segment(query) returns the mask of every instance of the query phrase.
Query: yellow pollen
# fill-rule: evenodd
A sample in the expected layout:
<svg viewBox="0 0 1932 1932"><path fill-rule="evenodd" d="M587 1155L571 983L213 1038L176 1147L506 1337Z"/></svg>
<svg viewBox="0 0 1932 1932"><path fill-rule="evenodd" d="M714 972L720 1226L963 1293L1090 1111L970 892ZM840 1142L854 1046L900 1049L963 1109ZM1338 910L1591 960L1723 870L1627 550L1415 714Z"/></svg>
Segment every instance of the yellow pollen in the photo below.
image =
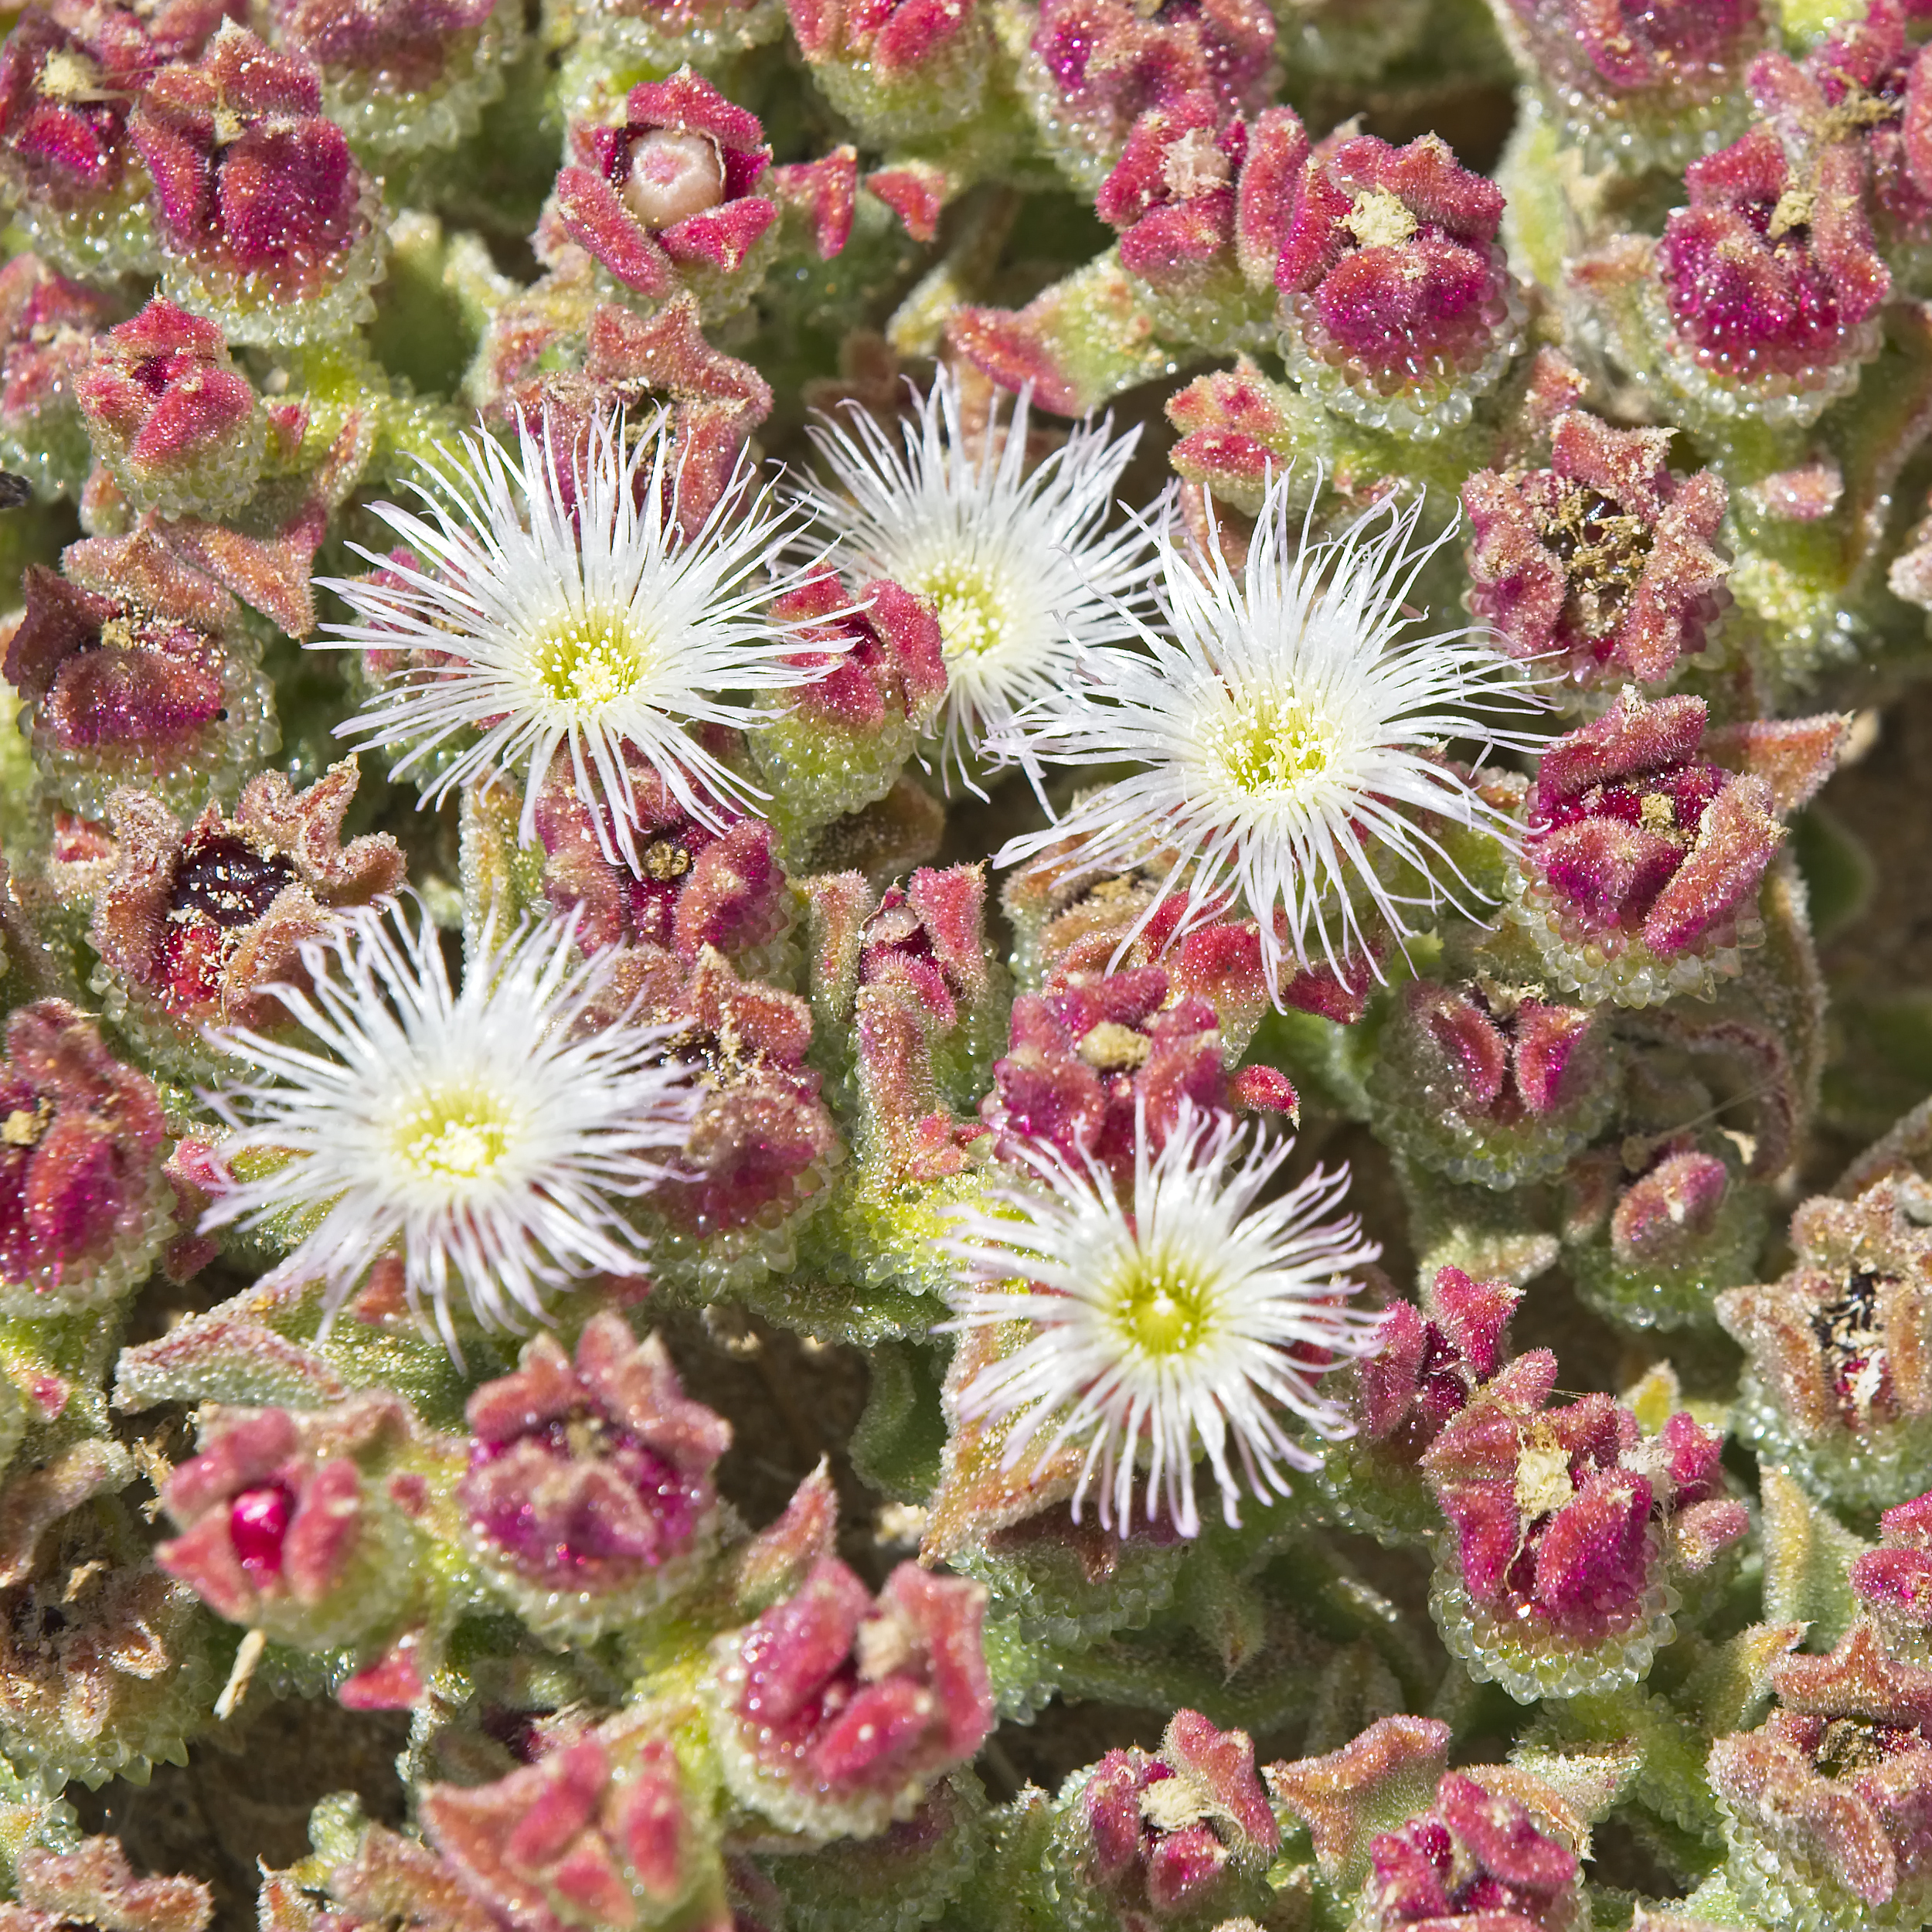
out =
<svg viewBox="0 0 1932 1932"><path fill-rule="evenodd" d="M1515 1485L1515 1499L1519 1512L1524 1519L1532 1520L1564 1507L1576 1494L1569 1470L1570 1453L1546 1424L1532 1429L1520 1447Z"/></svg>
<svg viewBox="0 0 1932 1932"><path fill-rule="evenodd" d="M1795 183L1785 188L1774 208L1767 227L1767 239L1775 243L1795 228L1809 226L1813 218L1815 196L1812 192Z"/></svg>
<svg viewBox="0 0 1932 1932"><path fill-rule="evenodd" d="M927 572L910 587L932 600L941 634L943 654L948 662L977 656L996 648L1005 638L1009 620L1004 601L997 594L985 572L969 563L946 563Z"/></svg>
<svg viewBox="0 0 1932 1932"><path fill-rule="evenodd" d="M559 702L594 709L633 692L646 677L652 658L649 638L641 635L628 614L591 611L563 619L541 639L532 654L531 668L545 692Z"/></svg>
<svg viewBox="0 0 1932 1932"><path fill-rule="evenodd" d="M1080 1040L1075 1050L1081 1059L1096 1070L1121 1071L1138 1067L1148 1060L1152 1049L1150 1039L1117 1022L1102 1021L1087 1032Z"/></svg>
<svg viewBox="0 0 1932 1932"><path fill-rule="evenodd" d="M1329 771L1333 764L1339 736L1333 723L1318 706L1291 694L1264 692L1241 698L1219 729L1213 749L1226 778L1236 790L1254 796L1295 792Z"/></svg>
<svg viewBox="0 0 1932 1932"><path fill-rule="evenodd" d="M1418 224L1413 215L1398 197L1386 189L1377 188L1366 190L1356 196L1349 213L1342 219L1361 247L1398 247L1409 241L1417 231Z"/></svg>
<svg viewBox="0 0 1932 1932"><path fill-rule="evenodd" d="M1228 160L1218 148L1213 135L1204 129L1196 128L1168 148L1162 167L1163 184L1175 200L1193 199L1227 185L1230 172Z"/></svg>
<svg viewBox="0 0 1932 1932"><path fill-rule="evenodd" d="M475 1180L488 1173L502 1160L509 1141L507 1124L498 1107L487 1096L464 1094L440 1097L424 1103L403 1121L395 1138L400 1158L423 1178L457 1181Z"/></svg>
<svg viewBox="0 0 1932 1932"><path fill-rule="evenodd" d="M1639 805L1639 821L1641 828L1655 832L1668 832L1676 828L1673 802L1667 794L1653 793L1643 795Z"/></svg>
<svg viewBox="0 0 1932 1932"><path fill-rule="evenodd" d="M44 62L39 76L39 90L49 98L66 104L112 98L100 90L100 73L92 61L77 50L56 49Z"/></svg>
<svg viewBox="0 0 1932 1932"><path fill-rule="evenodd" d="M1197 1347L1213 1307L1213 1287L1195 1270L1170 1257L1139 1255L1124 1269L1113 1286L1114 1320L1123 1338L1145 1353L1155 1356L1189 1354Z"/></svg>
<svg viewBox="0 0 1932 1932"><path fill-rule="evenodd" d="M666 883L681 876L689 869L692 862L689 850L665 838L652 842L642 855L645 875L657 883Z"/></svg>

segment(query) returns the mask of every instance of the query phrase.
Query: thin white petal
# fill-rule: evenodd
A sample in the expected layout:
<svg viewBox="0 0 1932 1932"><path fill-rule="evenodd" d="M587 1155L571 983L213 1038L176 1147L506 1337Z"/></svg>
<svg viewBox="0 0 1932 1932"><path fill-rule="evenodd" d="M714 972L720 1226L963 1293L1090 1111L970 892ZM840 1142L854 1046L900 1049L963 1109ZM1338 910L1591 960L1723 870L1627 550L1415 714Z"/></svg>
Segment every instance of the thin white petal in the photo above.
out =
<svg viewBox="0 0 1932 1932"><path fill-rule="evenodd" d="M1017 1349L981 1369L961 1393L962 1416L1011 1421L1006 1462L1040 1464L1066 1444L1085 1449L1074 1499L1077 1512L1097 1473L1103 1519L1124 1532L1131 1522L1140 1451L1147 1452L1146 1512L1162 1504L1182 1535L1198 1529L1194 1465L1205 1454L1231 1522L1238 1481L1226 1451L1232 1443L1252 1494L1287 1493L1281 1465L1311 1468L1315 1458L1281 1428L1283 1411L1328 1436L1347 1433L1346 1417L1314 1385L1320 1371L1294 1349L1315 1348L1338 1359L1372 1347L1378 1318L1345 1304L1355 1287L1347 1275L1379 1254L1353 1219L1328 1219L1348 1179L1320 1170L1272 1201L1259 1198L1292 1145L1247 1142L1231 1117L1199 1113L1188 1106L1159 1152L1151 1151L1144 1112L1137 1121L1136 1170L1131 1198L1123 1201L1107 1169L1088 1158L1077 1164L1043 1143L1021 1151L1036 1185L996 1190L992 1206L959 1210L945 1247L961 1270L953 1327L961 1331L1029 1321L1034 1330ZM1134 1298L1154 1282L1182 1283L1189 1321L1182 1339L1158 1340L1136 1318Z"/></svg>
<svg viewBox="0 0 1932 1932"><path fill-rule="evenodd" d="M322 1279L331 1308L340 1304L377 1258L400 1255L410 1303L453 1338L448 1299L460 1291L485 1326L520 1326L522 1315L542 1315L544 1295L591 1272L634 1272L645 1260L641 1240L621 1208L665 1175L662 1157L682 1145L696 1097L682 1069L663 1056L664 1030L625 1019L590 1031L580 1025L609 981L610 955L577 960L570 925L536 927L498 951L486 943L458 993L451 988L434 927L392 906L345 913L330 934L301 948L310 988L279 988L281 999L316 1046L270 1039L246 1029L210 1029L208 1038L259 1070L209 1097L230 1133L222 1151L231 1163L252 1153L287 1158L217 1197L202 1226L255 1228L288 1214L321 1217L276 1271L280 1279Z"/></svg>
<svg viewBox="0 0 1932 1932"><path fill-rule="evenodd" d="M1461 630L1416 638L1404 606L1418 570L1437 545L1411 547L1421 502L1378 506L1331 542L1315 543L1291 518L1287 478L1272 485L1239 578L1217 553L1206 563L1166 525L1158 536L1162 624L1126 611L1135 642L1091 649L1073 679L1026 706L988 748L1018 762L1142 767L1091 794L1045 830L1009 841L994 862L1016 864L1071 838L1075 862L1128 869L1166 848L1180 855L1162 889L1185 893L1185 933L1231 888L1259 923L1264 965L1278 995L1286 966L1342 965L1365 955L1362 908L1372 908L1400 940L1416 930L1410 913L1468 899L1473 889L1417 814L1508 838L1508 820L1439 755L1449 742L1474 743L1484 753L1536 742L1503 720L1537 706L1535 680L1478 634ZM1388 882L1390 860L1410 866L1423 883L1420 893L1401 893Z"/></svg>
<svg viewBox="0 0 1932 1932"><path fill-rule="evenodd" d="M320 580L347 602L356 621L323 627L328 648L442 653L432 668L399 672L338 733L400 750L396 774L423 774L426 803L438 801L455 787L498 775L522 777L526 793L521 836L532 837L535 794L555 753L567 743L577 785L611 856L637 869L634 803L623 747L640 754L695 818L722 830L724 808L750 807L761 794L702 747L690 727L755 726L761 715L746 695L794 689L828 675L834 663L820 638L804 663L795 626L773 622L767 607L808 573L781 563L798 528L743 462L699 532L686 539L677 524L672 426L662 416L627 454L621 417L594 423L585 457L564 488L547 429L519 418L517 455L479 432L429 469L421 514L386 502L373 510L418 561L413 566L357 549L379 572L372 578Z"/></svg>

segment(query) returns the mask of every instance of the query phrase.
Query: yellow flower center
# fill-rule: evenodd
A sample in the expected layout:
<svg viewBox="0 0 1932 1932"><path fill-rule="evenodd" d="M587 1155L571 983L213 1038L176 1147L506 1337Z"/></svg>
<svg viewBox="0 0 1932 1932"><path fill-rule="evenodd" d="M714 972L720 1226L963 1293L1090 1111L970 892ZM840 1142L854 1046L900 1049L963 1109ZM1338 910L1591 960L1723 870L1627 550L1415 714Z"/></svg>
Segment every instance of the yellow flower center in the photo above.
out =
<svg viewBox="0 0 1932 1932"><path fill-rule="evenodd" d="M474 1181L489 1173L503 1158L510 1141L509 1125L503 1107L494 1096L469 1090L428 1096L399 1123L395 1135L395 1149L401 1162L420 1178L445 1181Z"/></svg>
<svg viewBox="0 0 1932 1932"><path fill-rule="evenodd" d="M1162 1356L1189 1354L1198 1346L1214 1310L1214 1284L1197 1267L1168 1256L1138 1254L1126 1266L1112 1286L1112 1314L1117 1330L1131 1345L1147 1355Z"/></svg>
<svg viewBox="0 0 1932 1932"><path fill-rule="evenodd" d="M1366 190L1355 196L1352 209L1342 221L1363 248L1398 247L1409 241L1417 231L1418 222L1401 199L1386 189L1377 188Z"/></svg>
<svg viewBox="0 0 1932 1932"><path fill-rule="evenodd" d="M944 658L949 662L977 656L996 648L1005 638L1011 620L1005 603L984 570L969 561L944 563L929 571L910 587L932 600L941 634Z"/></svg>
<svg viewBox="0 0 1932 1932"><path fill-rule="evenodd" d="M559 702L590 710L600 707L634 691L648 674L653 658L651 641L628 613L593 610L561 619L537 644L532 658L534 675L546 694Z"/></svg>
<svg viewBox="0 0 1932 1932"><path fill-rule="evenodd" d="M1340 736L1334 723L1318 706L1291 693L1264 692L1243 696L1235 704L1215 735L1213 750L1229 782L1238 791L1253 795L1274 795L1295 791L1325 774L1332 766Z"/></svg>

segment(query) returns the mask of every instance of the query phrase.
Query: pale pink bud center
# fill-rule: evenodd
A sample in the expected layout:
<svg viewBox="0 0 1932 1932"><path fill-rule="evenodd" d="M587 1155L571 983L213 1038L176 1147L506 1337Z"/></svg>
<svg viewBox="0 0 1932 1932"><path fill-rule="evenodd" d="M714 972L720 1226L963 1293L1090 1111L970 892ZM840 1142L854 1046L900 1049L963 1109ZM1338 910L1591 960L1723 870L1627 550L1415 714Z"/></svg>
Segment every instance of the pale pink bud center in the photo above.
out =
<svg viewBox="0 0 1932 1932"><path fill-rule="evenodd" d="M648 227L658 230L718 206L725 198L725 179L722 159L716 143L702 135L654 129L633 143L623 196L631 212Z"/></svg>

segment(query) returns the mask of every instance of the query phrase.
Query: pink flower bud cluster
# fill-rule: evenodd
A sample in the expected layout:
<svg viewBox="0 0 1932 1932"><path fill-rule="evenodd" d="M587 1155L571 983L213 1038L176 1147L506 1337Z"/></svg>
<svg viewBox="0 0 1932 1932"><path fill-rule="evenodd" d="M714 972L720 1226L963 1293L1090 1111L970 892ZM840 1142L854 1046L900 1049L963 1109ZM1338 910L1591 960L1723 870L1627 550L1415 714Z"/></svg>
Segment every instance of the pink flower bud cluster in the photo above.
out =
<svg viewBox="0 0 1932 1932"><path fill-rule="evenodd" d="M182 1533L158 1548L157 1562L225 1617L301 1646L319 1650L379 1636L400 1618L414 1584L410 1518L421 1510L420 1478L383 1473L412 1426L406 1404L386 1393L356 1396L329 1413L295 1413L281 1408L213 1410L204 1422L200 1451L168 1478L162 1499Z"/></svg>
<svg viewBox="0 0 1932 1932"><path fill-rule="evenodd" d="M236 602L213 580L179 560L155 534L144 531L127 538L94 538L69 547L60 574L34 564L25 573L26 607L5 638L0 671L26 700L22 715L36 761L52 792L83 811L98 813L121 785L145 787L191 809L231 786L277 743L270 686L259 671L260 641L247 633Z"/></svg>
<svg viewBox="0 0 1932 1932"><path fill-rule="evenodd" d="M59 0L31 11L0 53L0 171L40 251L72 274L152 273L158 261L145 207L149 179L130 136L130 113L145 87L168 63L193 60L232 10L224 0L178 0L145 12L131 7Z"/></svg>
<svg viewBox="0 0 1932 1932"><path fill-rule="evenodd" d="M1155 320L1169 335L1219 352L1248 347L1277 332L1280 352L1302 391L1356 423L1429 439L1470 422L1475 400L1494 389L1519 352L1525 311L1498 240L1504 198L1493 183L1461 165L1434 134L1396 148L1375 136L1335 135L1313 147L1293 110L1274 107L1245 117L1213 89L1202 87L1145 109L1132 124L1117 161L1099 188L1096 210L1120 232L1120 263L1158 297ZM1080 339L1068 325L1063 291L1051 290L1019 312L966 308L950 325L955 345L1002 383L1032 386L1036 402L1074 414L1099 401L1066 355Z"/></svg>
<svg viewBox="0 0 1932 1932"><path fill-rule="evenodd" d="M1723 1811L1733 1882L1747 1907L1774 1923L1920 1923L1932 1908L1932 1672L1892 1655L1872 1624L1860 1620L1828 1655L1790 1655L1773 1665L1769 1677L1778 1703L1760 1727L1719 1737L1709 1750L1708 1775Z"/></svg>
<svg viewBox="0 0 1932 1932"><path fill-rule="evenodd" d="M622 1717L554 1740L535 1763L480 1786L430 1785L422 1796L423 1823L444 1864L436 1889L457 1893L443 1907L460 1926L464 1906L480 1925L510 1925L520 1932L566 1932L566 1927L594 1923L625 1931L658 1922L704 1878L709 1845L698 1801L689 1790L671 1740ZM377 1896L423 1897L425 1876L413 1873L406 1895L392 1884Z"/></svg>
<svg viewBox="0 0 1932 1932"><path fill-rule="evenodd" d="M1554 743L1544 753L1524 807L1526 827L1519 917L1560 984L1594 998L1640 1006L1708 987L1738 970L1740 949L1758 943L1763 928L1756 911L1759 887L1785 835L1778 819L1828 772L1836 745L1827 746L1806 783L1774 785L1769 777L1715 763L1706 741L1708 708L1702 699L1673 696L1649 702L1628 687L1605 714Z"/></svg>
<svg viewBox="0 0 1932 1932"><path fill-rule="evenodd" d="M287 342L331 334L365 316L379 252L376 188L354 158L342 129L323 113L319 77L301 57L270 50L247 30L226 22L199 60L174 62L150 80L130 119L130 135L151 181L157 236L165 246L164 287L177 302L218 320L230 342Z"/></svg>
<svg viewBox="0 0 1932 1932"><path fill-rule="evenodd" d="M536 1630L582 1641L636 1617L688 1581L709 1552L717 1529L712 1470L730 1444L730 1427L708 1408L685 1397L662 1342L654 1336L638 1345L621 1316L606 1311L587 1323L572 1359L548 1335L528 1344L517 1372L481 1386L465 1406L473 1444L456 1497L484 1570Z"/></svg>
<svg viewBox="0 0 1932 1932"><path fill-rule="evenodd" d="M1556 1005L1524 988L1473 982L1455 987L1418 979L1403 987L1383 1038L1368 1085L1377 1126L1390 1143L1454 1179L1498 1187L1519 1185L1558 1171L1602 1130L1614 1108L1616 1057L1607 1029L1592 1009Z"/></svg>
<svg viewBox="0 0 1932 1932"><path fill-rule="evenodd" d="M1671 678L1684 658L1699 654L1724 604L1725 561L1713 546L1727 502L1723 481L1708 468L1680 481L1665 468L1668 432L1614 430L1594 417L1574 410L1560 416L1552 430L1548 468L1475 473L1462 488L1471 524L1471 613L1493 626L1511 655L1560 662L1565 677L1578 685L1594 686L1625 676L1653 685Z"/></svg>
<svg viewBox="0 0 1932 1932"><path fill-rule="evenodd" d="M1447 1643L1475 1674L1499 1682L1520 1699L1628 1682L1645 1673L1657 1648L1670 1639L1678 1596L1668 1580L1671 1569L1701 1570L1750 1527L1744 1506L1727 1496L1718 1459L1722 1444L1680 1412L1654 1437L1645 1437L1634 1416L1607 1396L1588 1396L1554 1410L1546 1406L1558 1374L1555 1356L1541 1349L1519 1357L1442 1427L1421 1463L1451 1530L1443 1545L1432 1607Z"/></svg>
<svg viewBox="0 0 1932 1932"><path fill-rule="evenodd" d="M1181 0L1151 16L1122 0L1045 0L1021 70L1022 86L1062 168L1091 192L1122 152L1134 123L1145 111L1206 93L1223 112L1260 110L1266 104L1267 67L1274 54L1277 27L1269 9L1247 0Z"/></svg>
<svg viewBox="0 0 1932 1932"><path fill-rule="evenodd" d="M1932 1310L1932 1244L1902 1199L1900 1181L1886 1179L1851 1200L1818 1196L1804 1203L1791 1219L1794 1266L1776 1282L1733 1289L1716 1299L1717 1317L1747 1349L1751 1361L1740 1406L1747 1436L1812 1481L1867 1508L1899 1505L1919 1492L1920 1460L1932 1438L1932 1360L1922 1342Z"/></svg>
<svg viewBox="0 0 1932 1932"><path fill-rule="evenodd" d="M558 175L553 212L557 238L547 245L550 257L563 238L585 249L623 289L657 300L687 283L708 306L717 298L722 284L742 269L779 212L775 202L758 190L769 173L770 151L757 117L730 102L704 79L687 70L668 81L643 83L631 90L619 124L573 124L570 138L570 162Z"/></svg>
<svg viewBox="0 0 1932 1932"><path fill-rule="evenodd" d="M109 1009L164 1063L203 1070L211 1063L200 1030L210 1023L271 1031L288 1026L287 1011L270 988L308 985L301 946L325 934L333 908L370 903L402 885L404 855L390 835L372 834L342 842L342 827L359 784L353 760L333 767L315 784L298 794L279 772L262 772L247 783L231 817L211 804L187 828L151 793L122 789L108 801L114 849L111 873L96 896L90 937L105 973Z"/></svg>
<svg viewBox="0 0 1932 1932"><path fill-rule="evenodd" d="M774 857L774 833L764 820L731 815L721 834L692 818L663 782L645 768L636 771L641 871L607 859L562 760L537 801L544 892L554 912L574 920L586 947L621 948L613 984L615 1009L636 1002L649 1019L673 1029L668 1051L699 1070L702 1094L685 1144L645 1210L661 1227L654 1260L659 1274L719 1292L792 1264L796 1223L813 1208L843 1149L814 1070L804 1064L814 1030L810 1006L762 977L786 953L791 915L787 876Z"/></svg>
<svg viewBox="0 0 1932 1932"><path fill-rule="evenodd" d="M940 627L930 604L888 580L872 580L849 594L834 572L826 569L773 601L773 619L801 624L801 662L816 667L830 661L829 673L801 689L760 738L758 757L785 802L784 817L791 843L798 843L826 823L873 804L889 792L938 713L949 685Z"/></svg>
<svg viewBox="0 0 1932 1932"><path fill-rule="evenodd" d="M1469 420L1473 399L1492 388L1517 352L1522 308L1498 240L1504 198L1493 184L1458 165L1446 144L1429 135L1397 149L1372 136L1327 144L1305 165L1274 277L1283 298L1281 353L1301 386L1344 413L1367 424L1428 436Z"/></svg>
<svg viewBox="0 0 1932 1932"><path fill-rule="evenodd" d="M1169 1723L1157 1754L1136 1749L1111 1750L1093 1767L1072 1802L1063 1828L1071 1841L1074 1883L1097 1895L1121 1928L1236 1917L1239 1909L1266 1898L1258 1883L1280 1845L1280 1828L1255 1768L1253 1746L1244 1732L1219 1730L1196 1711L1182 1709Z"/></svg>
<svg viewBox="0 0 1932 1932"><path fill-rule="evenodd" d="M791 1831L815 1838L878 1832L891 1819L910 1817L934 1777L974 1755L992 1726L992 1706L980 1639L986 1594L980 1586L901 1564L875 1600L845 1563L828 1556L818 1560L795 1592L746 1628L715 1642L707 1696L726 1782L737 1801Z"/></svg>
<svg viewBox="0 0 1932 1932"><path fill-rule="evenodd" d="M266 447L267 423L252 387L233 364L221 328L162 299L97 341L90 365L79 379L77 393L97 451L132 503L168 517L196 513L217 519L240 507L253 492Z"/></svg>
<svg viewBox="0 0 1932 1932"><path fill-rule="evenodd" d="M1491 1932L1568 1932L1587 1922L1588 1907L1581 1894L1580 1862L1573 1849L1543 1827L1521 1802L1460 1772L1442 1776L1430 1808L1393 1832L1377 1835L1368 1848L1371 1869L1364 1890L1365 1925L1376 1932L1395 1932L1409 1927L1479 1927Z"/></svg>
<svg viewBox="0 0 1932 1932"><path fill-rule="evenodd" d="M1518 59L1531 70L1550 106L1593 162L1614 162L1634 172L1647 167L1682 165L1736 125L1743 114L1743 80L1749 62L1768 38L1769 23L1757 0L1706 0L1662 12L1628 0L1589 6L1573 0L1510 0L1506 19Z"/></svg>
<svg viewBox="0 0 1932 1932"><path fill-rule="evenodd" d="M159 1098L147 1077L110 1054L94 1026L66 1002L49 998L16 1009L8 1021L0 1073L0 1305L9 1315L50 1314L107 1305L142 1280L169 1230L172 1207L160 1172L167 1131Z"/></svg>

